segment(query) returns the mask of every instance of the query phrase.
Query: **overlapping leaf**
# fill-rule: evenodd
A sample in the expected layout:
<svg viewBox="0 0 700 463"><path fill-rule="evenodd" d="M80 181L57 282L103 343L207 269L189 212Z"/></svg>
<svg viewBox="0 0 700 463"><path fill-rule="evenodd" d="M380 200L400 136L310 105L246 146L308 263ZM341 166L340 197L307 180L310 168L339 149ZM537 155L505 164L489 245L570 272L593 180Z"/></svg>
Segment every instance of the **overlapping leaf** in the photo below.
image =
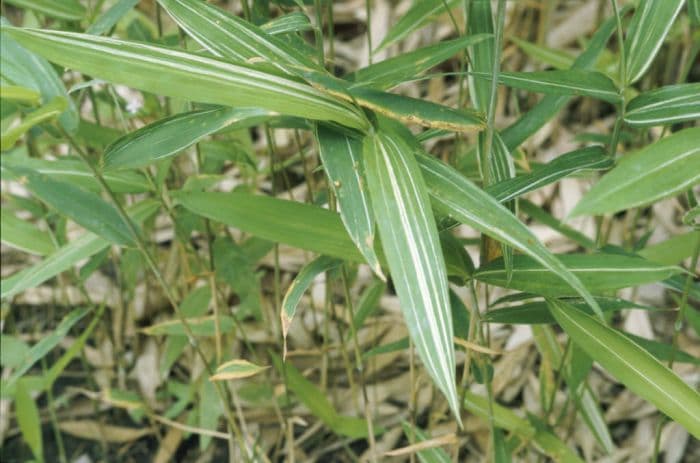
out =
<svg viewBox="0 0 700 463"><path fill-rule="evenodd" d="M663 87L643 93L631 100L627 106L624 117L626 123L634 127L644 127L671 124L686 121L700 119L700 83L690 83Z"/></svg>

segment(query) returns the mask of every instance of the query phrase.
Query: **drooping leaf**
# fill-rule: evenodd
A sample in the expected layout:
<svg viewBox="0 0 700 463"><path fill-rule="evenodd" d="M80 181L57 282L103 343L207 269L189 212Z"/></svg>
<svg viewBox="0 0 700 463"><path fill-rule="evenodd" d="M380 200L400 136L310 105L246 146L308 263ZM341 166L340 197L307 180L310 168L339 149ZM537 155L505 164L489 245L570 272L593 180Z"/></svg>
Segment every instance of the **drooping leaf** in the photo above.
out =
<svg viewBox="0 0 700 463"><path fill-rule="evenodd" d="M445 6L452 7L458 3L457 0L422 0L413 4L413 5L390 30L379 45L375 48L375 53L402 39L414 31L434 20L442 14L446 13Z"/></svg>
<svg viewBox="0 0 700 463"><path fill-rule="evenodd" d="M2 299L10 298L29 288L36 286L64 271L70 269L73 265L98 253L109 246L110 242L92 233L86 233L75 240L68 243L38 263L2 280L0 295ZM131 207L127 211L134 222L139 223L152 215L160 206L156 200L144 200Z"/></svg>
<svg viewBox="0 0 700 463"><path fill-rule="evenodd" d="M449 166L428 156L419 155L417 159L430 190L434 207L451 217L519 250L528 254L538 262L552 270L553 274L557 275L561 284L565 284L579 293L600 316L600 309L588 290L575 275L534 236L531 231L508 210L492 197Z"/></svg>
<svg viewBox="0 0 700 463"><path fill-rule="evenodd" d="M227 127L231 129L247 128L262 123L275 114L269 111L255 108L215 108L178 114L155 122L137 130L117 140L105 150L103 158L103 170L109 170L142 167L176 154L206 136Z"/></svg>
<svg viewBox="0 0 700 463"><path fill-rule="evenodd" d="M600 214L615 212L635 207L643 206L686 190L700 183L700 128L689 128L653 143L632 154L625 156L616 167L602 178L579 202L569 216Z"/></svg>
<svg viewBox="0 0 700 463"><path fill-rule="evenodd" d="M610 373L632 391L653 404L684 427L692 435L700 438L700 395L669 369L633 341L590 316L583 313L563 302L552 299L548 301L550 310L560 326L567 332L573 342L577 344Z"/></svg>
<svg viewBox="0 0 700 463"><path fill-rule="evenodd" d="M238 107L257 107L280 113L299 117L333 121L352 128L363 129L367 124L362 114L350 105L325 96L303 83L244 64L235 64L219 59L163 47L69 32L3 27L3 31L19 42L56 63L108 81L167 96L178 97L200 102Z"/></svg>
<svg viewBox="0 0 700 463"><path fill-rule="evenodd" d="M455 381L454 347L452 341L452 324L445 266L440 248L437 230L431 210L427 189L412 150L400 136L391 131L381 131L366 138L363 150L370 194L384 250L406 323L419 355L433 380L445 396L459 422L459 411Z"/></svg>
<svg viewBox="0 0 700 463"><path fill-rule="evenodd" d="M557 259L573 274L581 281L590 293L599 294L618 289L660 281L682 272L679 267L658 264L636 257L630 257L622 255L597 253L599 254L574 254L558 255ZM509 283L502 261L494 261L478 269L473 276L478 280L494 285L542 295L555 296L574 296L575 291L561 279L559 275L528 256L518 255L514 259L512 276Z"/></svg>
<svg viewBox="0 0 700 463"><path fill-rule="evenodd" d="M364 86L384 90L395 86L402 82L415 78L469 46L480 42L488 38L489 34L476 34L445 41L409 52L372 64L353 73L348 77L355 82L355 86Z"/></svg>
<svg viewBox="0 0 700 463"><path fill-rule="evenodd" d="M224 363L217 367L215 374L209 378L212 381L218 381L239 379L253 376L270 367L268 366L259 366L243 359L235 359Z"/></svg>
<svg viewBox="0 0 700 463"><path fill-rule="evenodd" d="M682 7L686 0L640 0L639 4L629 25L624 44L626 61L624 64L626 68L627 84L632 84L639 80L651 64Z"/></svg>
<svg viewBox="0 0 700 463"><path fill-rule="evenodd" d="M642 93L630 101L625 110L624 119L627 124L634 127L645 127L672 124L680 122L700 119L700 83L689 83L663 87Z"/></svg>
<svg viewBox="0 0 700 463"><path fill-rule="evenodd" d="M375 238L375 221L366 184L364 164L362 157L362 141L320 125L317 129L317 137L320 158L338 202L341 218L349 235L376 275L384 279L379 261L374 250Z"/></svg>
<svg viewBox="0 0 700 463"><path fill-rule="evenodd" d="M40 200L94 233L116 244L128 246L134 245L135 241L127 225L122 219L113 205L109 204L96 194L67 183L55 180L48 176L29 169L21 168L13 168L17 174L21 176L21 182Z"/></svg>
<svg viewBox="0 0 700 463"><path fill-rule="evenodd" d="M623 101L620 92L612 80L603 73L579 69L564 70L539 71L527 72L505 72L499 73L499 83L515 88L541 93L550 94L588 96L615 104ZM472 72L475 77L491 81L490 73Z"/></svg>

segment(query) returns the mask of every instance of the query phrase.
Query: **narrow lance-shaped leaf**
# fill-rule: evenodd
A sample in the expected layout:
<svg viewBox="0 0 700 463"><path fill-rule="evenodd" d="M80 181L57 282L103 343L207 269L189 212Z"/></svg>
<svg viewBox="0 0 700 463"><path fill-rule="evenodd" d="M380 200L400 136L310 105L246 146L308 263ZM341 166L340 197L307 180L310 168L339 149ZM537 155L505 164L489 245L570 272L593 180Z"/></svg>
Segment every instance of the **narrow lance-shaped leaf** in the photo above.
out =
<svg viewBox="0 0 700 463"><path fill-rule="evenodd" d="M43 445L42 430L38 407L35 402L27 385L23 384L23 379L16 390L15 397L15 411L16 419L24 440L30 448L37 461L43 461Z"/></svg>
<svg viewBox="0 0 700 463"><path fill-rule="evenodd" d="M458 0L422 0L413 4L413 5L390 30L389 32L378 46L374 52L375 53L404 38L409 34L437 18L440 15L446 13L445 6L449 8L454 7L458 2Z"/></svg>
<svg viewBox="0 0 700 463"><path fill-rule="evenodd" d="M20 168L15 168L25 186L37 197L45 203L89 230L118 245L134 245L134 239L128 227L113 205L106 202L96 194L82 189L71 184L55 180L47 176L28 169Z"/></svg>
<svg viewBox="0 0 700 463"><path fill-rule="evenodd" d="M243 359L236 359L224 363L217 368L215 374L210 377L210 381L216 381L240 379L253 376L270 367L268 366L259 366Z"/></svg>
<svg viewBox="0 0 700 463"><path fill-rule="evenodd" d="M409 52L372 64L353 73L348 77L355 82L354 86L364 86L382 90L393 87L406 80L413 79L471 45L478 43L490 37L489 34L475 34L448 41L445 41Z"/></svg>
<svg viewBox="0 0 700 463"><path fill-rule="evenodd" d="M121 18L125 16L128 12L138 4L139 0L118 0L117 2L95 20L86 31L87 34L101 35L114 27Z"/></svg>
<svg viewBox="0 0 700 463"><path fill-rule="evenodd" d="M241 64L234 64L218 59L163 47L68 32L3 27L3 31L27 47L56 63L108 81L167 96L184 98L193 101L239 107L258 107L283 114L322 120L328 120L357 129L365 128L367 123L360 111L346 103L324 96L309 86L298 81Z"/></svg>
<svg viewBox="0 0 700 463"><path fill-rule="evenodd" d="M625 67L626 65L627 84L632 84L639 80L649 67L659 50L675 19L682 7L685 0L640 0L639 5L636 10L628 29L624 44L626 58Z"/></svg>
<svg viewBox="0 0 700 463"><path fill-rule="evenodd" d="M468 29L470 34L486 33L492 35L488 39L472 45L469 49L470 60L469 64L470 71L480 73L485 73L489 74L493 71L494 61L494 48L495 44L493 16L490 0L474 0L469 2L468 23ZM489 104L491 92L491 83L483 79L475 79L471 73L468 77L468 83L470 91L470 98L475 108L487 113Z"/></svg>
<svg viewBox="0 0 700 463"><path fill-rule="evenodd" d="M11 127L2 133L0 141L0 149L4 150L8 150L12 148L20 137L34 127L42 123L50 121L58 117L64 112L68 105L66 99L62 97L55 97L52 101L26 115L19 124Z"/></svg>
<svg viewBox="0 0 700 463"><path fill-rule="evenodd" d="M378 277L385 280L379 261L374 250L375 238L375 221L365 180L364 162L362 158L362 141L320 125L317 130L320 157L332 188L338 201L341 217L348 233L372 269Z"/></svg>
<svg viewBox="0 0 700 463"><path fill-rule="evenodd" d="M600 254L577 254L557 255L558 260L574 275L581 281L590 293L601 294L613 290L660 281L682 272L682 268L653 263L637 257L632 257L616 254ZM498 260L481 267L474 275L477 280L493 285L515 289L531 293L553 296L573 296L575 292L572 287L565 283L556 272L544 267L541 263L528 256L520 255L514 257L512 276L509 281L502 261Z"/></svg>
<svg viewBox="0 0 700 463"><path fill-rule="evenodd" d="M659 125L674 124L680 122L700 119L700 83L689 83L663 87L642 93L629 102L625 110L624 119L626 123L633 127L645 127Z"/></svg>
<svg viewBox="0 0 700 463"><path fill-rule="evenodd" d="M366 138L363 153L365 158L369 190L385 253L407 326L418 353L433 380L445 396L459 422L460 417L455 384L455 371L454 348L452 341L452 323L445 265L440 248L438 235L424 181L410 147L396 133L381 131Z"/></svg>
<svg viewBox="0 0 700 463"><path fill-rule="evenodd" d="M287 348L286 340L288 332L296 311L297 306L303 295L317 276L342 264L341 260L325 256L320 256L302 268L288 289L283 300L280 314L282 330L284 341L284 353L283 358L286 358Z"/></svg>
<svg viewBox="0 0 700 463"><path fill-rule="evenodd" d="M35 105L39 104L42 95L37 91L33 89L21 86L13 85L3 85L0 88L0 99L14 101L31 105Z"/></svg>
<svg viewBox="0 0 700 463"><path fill-rule="evenodd" d="M632 391L649 401L682 426L696 438L700 438L700 395L674 373L634 342L595 319L560 301L548 300L550 310L560 326L567 332L573 342L577 344L610 373Z"/></svg>
<svg viewBox="0 0 700 463"><path fill-rule="evenodd" d="M525 72L501 72L498 77L499 83L515 88L548 94L556 94L588 96L612 103L619 103L621 99L621 94L612 80L604 74L594 71L575 69L560 70ZM491 80L490 74L478 72L472 72L475 77L487 80Z"/></svg>
<svg viewBox="0 0 700 463"><path fill-rule="evenodd" d="M86 11L85 7L76 0L4 0L8 3L18 7L25 8L59 19L72 21L84 19Z"/></svg>
<svg viewBox="0 0 700 463"><path fill-rule="evenodd" d="M319 68L310 58L288 45L282 40L266 32L257 26L208 3L197 0L157 0L160 4L189 35L204 47L216 55L240 62L247 62L261 61L270 65L276 66L286 71L290 71L290 65L314 68Z"/></svg>
<svg viewBox="0 0 700 463"><path fill-rule="evenodd" d="M0 237L3 243L21 250L42 256L49 254L55 250L55 246L47 232L39 229L36 225L23 220L3 208L4 209L0 209L1 225Z"/></svg>
<svg viewBox="0 0 700 463"><path fill-rule="evenodd" d="M604 176L581 200L570 214L571 216L609 213L631 208L643 206L686 190L700 183L700 128L689 128L653 143L630 155L625 156L615 168Z"/></svg>
<svg viewBox="0 0 700 463"><path fill-rule="evenodd" d="M430 448L417 450L418 459L422 463L450 463L452 460L448 453L443 449L439 447ZM402 426L404 434L411 443L415 442L420 443L427 441L431 438L423 432L423 431L407 422L403 421Z"/></svg>
<svg viewBox="0 0 700 463"><path fill-rule="evenodd" d="M417 156L424 177L430 188L434 206L451 217L480 231L494 238L526 253L556 274L560 279L584 298L598 315L602 315L600 308L588 290L575 275L534 236L530 230L507 209L487 193L482 190L452 168L439 161L424 155Z"/></svg>
<svg viewBox="0 0 700 463"><path fill-rule="evenodd" d="M261 29L269 34L276 35L284 34L294 32L301 32L314 29L307 15L300 11L293 11L293 12L277 17L260 26Z"/></svg>
<svg viewBox="0 0 700 463"><path fill-rule="evenodd" d="M141 167L176 154L206 136L227 127L231 129L238 128L246 128L259 124L276 114L266 110L255 108L215 108L206 110L194 111L175 115L155 122L139 129L121 138L105 149L103 160L103 169L108 170Z"/></svg>

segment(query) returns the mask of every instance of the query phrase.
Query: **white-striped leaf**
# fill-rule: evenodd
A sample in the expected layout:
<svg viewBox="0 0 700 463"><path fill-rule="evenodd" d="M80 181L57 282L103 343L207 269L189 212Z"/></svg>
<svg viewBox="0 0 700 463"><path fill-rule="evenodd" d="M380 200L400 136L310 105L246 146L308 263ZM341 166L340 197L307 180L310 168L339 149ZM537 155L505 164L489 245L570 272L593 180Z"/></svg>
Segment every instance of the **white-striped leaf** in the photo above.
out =
<svg viewBox="0 0 700 463"><path fill-rule="evenodd" d="M358 129L364 129L368 124L360 111L349 104L325 96L306 84L245 65L237 64L188 52L158 46L67 32L3 27L4 31L23 45L52 61L101 79L164 95L183 98L193 101L239 107L258 107L283 114L319 120L327 120Z"/></svg>
<svg viewBox="0 0 700 463"><path fill-rule="evenodd" d="M630 208L643 206L676 194L692 187L700 182L700 128L689 128L653 143L630 155L625 156L615 168L601 178L581 200L575 207L570 216L610 213Z"/></svg>
<svg viewBox="0 0 700 463"><path fill-rule="evenodd" d="M700 83L689 83L663 87L643 93L631 100L627 106L624 117L626 123L634 127L645 127L659 125L673 124L685 121L700 119Z"/></svg>
<svg viewBox="0 0 700 463"><path fill-rule="evenodd" d="M422 173L430 189L434 208L463 223L468 225L489 236L524 252L549 269L584 298L598 315L602 315L601 309L589 291L574 274L538 240L536 236L506 208L490 195L482 190L454 169L440 161L424 155L419 155L417 159L421 167Z"/></svg>
<svg viewBox="0 0 700 463"><path fill-rule="evenodd" d="M332 188L338 201L341 216L344 226L369 265L378 277L385 280L379 261L374 250L375 226L374 216L366 184L364 162L362 158L362 141L326 127L318 126L317 135L320 157Z"/></svg>
<svg viewBox="0 0 700 463"><path fill-rule="evenodd" d="M626 58L625 67L626 65L627 84L632 84L641 78L651 64L682 7L685 0L641 0L630 23L624 43Z"/></svg>
<svg viewBox="0 0 700 463"><path fill-rule="evenodd" d="M691 434L700 439L700 395L680 378L641 347L628 338L590 316L563 302L556 300L548 300L550 310L560 326L564 329L573 341L629 389L656 406L663 412L683 426Z"/></svg>
<svg viewBox="0 0 700 463"><path fill-rule="evenodd" d="M381 130L377 133L366 137L363 152L366 165L367 179L374 212L381 235L382 244L408 329L417 351L432 379L445 396L457 419L460 420L455 383L455 360L452 339L453 331L445 265L426 187L411 149L401 137L392 131Z"/></svg>

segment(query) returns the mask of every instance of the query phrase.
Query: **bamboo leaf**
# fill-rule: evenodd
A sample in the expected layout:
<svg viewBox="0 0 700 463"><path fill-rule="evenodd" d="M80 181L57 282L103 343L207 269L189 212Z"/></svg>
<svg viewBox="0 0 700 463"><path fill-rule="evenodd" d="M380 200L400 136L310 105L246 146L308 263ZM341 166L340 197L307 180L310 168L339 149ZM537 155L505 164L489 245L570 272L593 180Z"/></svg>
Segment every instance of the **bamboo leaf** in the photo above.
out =
<svg viewBox="0 0 700 463"><path fill-rule="evenodd" d="M409 52L372 64L353 73L348 76L358 86L365 86L381 90L385 90L409 79L413 79L468 47L489 38L489 34L475 34L448 41L445 41Z"/></svg>
<svg viewBox="0 0 700 463"><path fill-rule="evenodd" d="M15 101L32 105L37 105L40 103L41 95L39 92L33 89L21 86L11 85L2 85L0 88L0 99Z"/></svg>
<svg viewBox="0 0 700 463"><path fill-rule="evenodd" d="M246 360L240 359L236 359L224 363L217 368L215 374L210 377L210 381L221 381L239 379L250 377L255 375L270 367L268 366L258 366Z"/></svg>
<svg viewBox="0 0 700 463"><path fill-rule="evenodd" d="M180 320L168 320L170 321L161 322L147 327L141 330L145 334L152 336L187 336L187 332L183 324ZM216 316L193 317L187 318L187 323L193 335L204 337L214 337L217 332L216 324L217 324ZM231 332L234 327L234 322L233 318L227 315L218 315L219 332L223 334Z"/></svg>
<svg viewBox="0 0 700 463"><path fill-rule="evenodd" d="M418 459L422 463L450 463L452 460L445 450L439 447L431 447L417 450ZM422 443L430 440L430 437L423 432L423 431L407 422L403 421L401 424L405 435L410 443Z"/></svg>
<svg viewBox="0 0 700 463"><path fill-rule="evenodd" d="M625 67L626 65L627 84L632 84L639 80L649 67L658 52L676 17L684 4L684 0L641 0L629 25L624 44L626 58Z"/></svg>
<svg viewBox="0 0 700 463"><path fill-rule="evenodd" d="M365 128L367 123L362 114L354 107L322 95L311 87L292 79L260 70L248 65L235 64L219 59L163 47L69 32L3 27L3 31L24 45L56 63L107 81L126 85L142 90L204 103L219 104L237 107L257 107L287 115L331 121L357 129Z"/></svg>
<svg viewBox="0 0 700 463"><path fill-rule="evenodd" d="M593 294L602 294L609 291L660 281L682 272L682 268L650 262L638 257L631 257L623 255L597 253L599 254L576 254L558 255L557 259ZM509 282L502 261L496 260L482 267L475 272L474 277L478 280L494 285L547 296L572 296L576 292L562 280L558 274L546 268L530 256L519 255L514 257L512 277Z"/></svg>
<svg viewBox="0 0 700 463"><path fill-rule="evenodd" d="M179 114L157 121L133 132L117 140L105 150L103 158L103 169L109 170L142 167L176 154L206 136L227 127L231 129L238 129L247 128L262 123L275 114L269 111L255 108L215 108L205 110L195 111Z"/></svg>
<svg viewBox="0 0 700 463"><path fill-rule="evenodd" d="M375 222L368 191L366 186L364 162L362 158L362 142L357 139L325 127L319 126L316 134L319 147L319 154L331 186L339 203L340 215L347 232L372 269L379 278L385 279L377 256L374 250Z"/></svg>
<svg viewBox="0 0 700 463"><path fill-rule="evenodd" d="M642 93L630 101L626 108L624 118L625 122L633 127L645 127L670 124L686 121L700 119L700 83L689 83L663 87Z"/></svg>
<svg viewBox="0 0 700 463"><path fill-rule="evenodd" d="M300 11L294 11L292 12L275 18L260 26L260 28L268 34L277 35L285 34L295 32L302 32L314 29L307 15Z"/></svg>
<svg viewBox="0 0 700 463"><path fill-rule="evenodd" d="M486 187L486 191L501 202L510 200L554 182L560 179L575 173L604 169L611 166L613 162L602 147L594 146L576 150L559 156L545 165L535 168L532 172L499 182Z"/></svg>
<svg viewBox="0 0 700 463"><path fill-rule="evenodd" d="M382 244L408 329L417 351L432 379L445 396L458 421L460 420L455 383L455 371L454 348L452 341L452 323L445 265L440 248L437 230L431 211L427 189L411 149L399 135L381 130L366 138L363 153L366 165L367 178L371 199L382 240Z"/></svg>
<svg viewBox="0 0 700 463"><path fill-rule="evenodd" d="M77 263L98 253L109 246L110 242L92 233L87 233L60 248L55 252L40 262L9 277L2 280L0 295L2 299L10 298L29 288L37 286L45 281L70 268ZM136 223L143 222L146 218L151 216L159 207L159 203L154 200L144 200L127 209L130 216Z"/></svg>
<svg viewBox="0 0 700 463"><path fill-rule="evenodd" d="M68 183L55 180L48 176L29 169L21 168L13 168L17 174L21 175L21 180L27 188L40 200L89 230L115 244L127 246L134 245L134 239L127 225L122 219L115 208L97 195Z"/></svg>
<svg viewBox="0 0 700 463"><path fill-rule="evenodd" d="M42 256L49 254L55 251L55 246L47 232L39 229L36 225L22 220L3 208L0 210L1 224L1 230L0 235L3 243L21 250L34 254Z"/></svg>
<svg viewBox="0 0 700 463"><path fill-rule="evenodd" d="M18 424L24 440L30 448L35 458L39 461L43 461L43 442L41 424L38 408L35 401L31 396L30 389L25 385L20 382L19 387L17 387L15 395L15 413Z"/></svg>
<svg viewBox="0 0 700 463"><path fill-rule="evenodd" d="M445 6L452 8L458 3L457 0L422 0L413 4L413 5L390 30L376 49L375 48L374 54L402 39L414 31L432 21L445 12Z"/></svg>
<svg viewBox="0 0 700 463"><path fill-rule="evenodd" d="M288 332L296 311L297 306L303 295L318 275L334 268L342 264L341 260L324 256L320 256L303 267L289 287L282 302L282 308L280 314L282 330L284 341L284 353L283 358L286 358L287 346L286 341Z"/></svg>
<svg viewBox="0 0 700 463"><path fill-rule="evenodd" d="M470 71L489 74L493 71L494 61L494 25L491 4L490 0L474 0L469 3L468 22L468 29L470 34L486 33L492 35L488 39L473 45L469 48L470 61L469 66ZM473 75L469 73L468 82L470 93L470 98L474 107L486 113L488 109L491 92L491 85L488 81L481 79L474 79Z"/></svg>
<svg viewBox="0 0 700 463"><path fill-rule="evenodd" d="M123 17L137 5L139 0L118 0L117 2L95 20L86 31L87 34L97 35L101 35L107 32L115 26L119 20Z"/></svg>
<svg viewBox="0 0 700 463"><path fill-rule="evenodd" d="M642 206L673 195L692 187L700 182L700 128L689 128L653 143L626 157L611 171L604 176L579 202L569 216L600 214L615 212L625 209Z"/></svg>
<svg viewBox="0 0 700 463"><path fill-rule="evenodd" d="M508 210L492 197L449 166L427 156L419 155L417 158L423 175L430 188L434 207L447 215L521 251L525 252L538 262L550 269L557 277L561 283L573 289L585 299L598 315L602 314L600 309L588 290L575 275L534 236L531 231Z"/></svg>
<svg viewBox="0 0 700 463"><path fill-rule="evenodd" d="M571 68L575 60L574 56L567 52L560 50L551 48L526 41L515 36L511 36L507 39L513 42L531 57L558 70L565 70Z"/></svg>
<svg viewBox="0 0 700 463"><path fill-rule="evenodd" d="M21 8L26 8L35 11L39 13L59 19L72 21L84 19L87 10L76 0L4 0L8 3Z"/></svg>
<svg viewBox="0 0 700 463"><path fill-rule="evenodd" d="M615 104L622 101L620 91L612 80L603 73L579 69L570 69L568 70L560 70L525 72L501 72L498 79L501 84L520 89L548 94L588 96ZM479 72L471 72L476 77L491 81L490 74Z"/></svg>
<svg viewBox="0 0 700 463"><path fill-rule="evenodd" d="M548 300L550 309L559 324L576 343L611 374L632 391L653 404L661 411L683 426L691 434L700 439L700 394L691 388L671 371L638 345L608 326L558 300Z"/></svg>
<svg viewBox="0 0 700 463"><path fill-rule="evenodd" d="M45 122L50 121L58 117L64 112L68 105L64 97L55 97L52 101L26 115L23 119L20 124L12 127L2 133L0 141L0 149L4 151L12 148L19 138L35 126Z"/></svg>

